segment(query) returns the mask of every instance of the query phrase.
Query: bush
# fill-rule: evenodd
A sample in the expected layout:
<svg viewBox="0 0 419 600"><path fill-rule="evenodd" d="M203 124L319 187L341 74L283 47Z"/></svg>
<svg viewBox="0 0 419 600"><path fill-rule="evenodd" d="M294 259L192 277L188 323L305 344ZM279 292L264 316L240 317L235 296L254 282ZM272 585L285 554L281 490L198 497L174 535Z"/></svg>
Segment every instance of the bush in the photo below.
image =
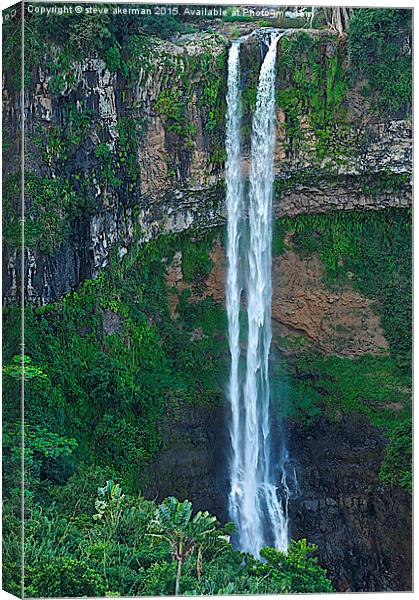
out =
<svg viewBox="0 0 419 600"><path fill-rule="evenodd" d="M405 53L405 43L411 38L412 18L412 11L407 9L388 9L366 8L355 10L350 22L349 33L349 56L353 66L357 69L361 76L368 79L368 87L363 93L372 95L374 103L380 108L394 113L400 111L406 113L411 110L412 90L412 70L411 57Z"/></svg>
<svg viewBox="0 0 419 600"><path fill-rule="evenodd" d="M390 432L389 439L390 441L386 451L385 459L380 470L380 476L383 482L393 485L399 485L405 488L411 493L413 485L412 478L412 422L410 418L394 426Z"/></svg>
<svg viewBox="0 0 419 600"><path fill-rule="evenodd" d="M105 56L105 62L107 67L111 73L116 73L121 65L121 54L119 48L115 45L106 51Z"/></svg>
<svg viewBox="0 0 419 600"><path fill-rule="evenodd" d="M317 557L312 555L318 550L316 545L308 545L306 539L296 541L292 540L289 546L287 555L275 549L266 547L262 549L261 555L264 562L255 566L253 571L257 577L265 577L268 581L268 590L275 593L316 593L333 592L333 587L326 575L326 570L319 566Z"/></svg>
<svg viewBox="0 0 419 600"><path fill-rule="evenodd" d="M88 596L92 597L103 596L106 590L106 585L102 575L92 569L86 561L77 559L70 556L63 556L50 561L42 561L38 564L34 566L28 566L26 569L26 596L33 597L73 597Z"/></svg>

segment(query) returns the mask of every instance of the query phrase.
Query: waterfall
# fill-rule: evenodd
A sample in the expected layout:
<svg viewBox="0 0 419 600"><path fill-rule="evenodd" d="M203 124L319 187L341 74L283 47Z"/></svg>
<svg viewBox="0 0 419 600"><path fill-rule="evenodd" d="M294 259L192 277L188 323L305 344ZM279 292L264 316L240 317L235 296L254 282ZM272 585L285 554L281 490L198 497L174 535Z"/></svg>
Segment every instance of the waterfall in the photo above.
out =
<svg viewBox="0 0 419 600"><path fill-rule="evenodd" d="M239 366L240 356L240 326L239 322L241 289L239 278L240 240L240 229L242 224L243 182L242 175L240 133L241 118L240 75L240 44L237 40L232 45L229 52L228 65L227 118L226 151L227 155L226 166L226 200L228 217L227 230L228 241L227 256L228 266L227 271L226 302L228 321L228 334L230 353L230 367L229 396L231 408L231 418L230 431L232 450L231 473L231 491L229 499L229 512L234 522L238 523L240 516L239 504L240 474L240 406Z"/></svg>
<svg viewBox="0 0 419 600"><path fill-rule="evenodd" d="M271 455L272 442L270 412L269 359L272 335L271 322L272 284L271 278L272 256L272 221L273 161L275 145L275 90L276 56L279 34L273 33L270 37L269 47L261 67L252 127L248 206L249 242L245 253L241 245L243 187L240 163L240 95L239 44L233 44L230 50L228 69L227 159L226 170L228 225L227 313L231 364L229 390L231 413L230 431L232 456L230 465L231 485L229 497L230 516L237 526L237 541L240 549L258 557L261 547L270 544L286 553L288 542L288 490L285 468L287 454L284 444L281 454L273 461ZM240 327L239 323L241 290L239 271L241 254L246 257L246 288L248 331L244 382L240 377ZM279 498L273 466L280 473L283 498Z"/></svg>

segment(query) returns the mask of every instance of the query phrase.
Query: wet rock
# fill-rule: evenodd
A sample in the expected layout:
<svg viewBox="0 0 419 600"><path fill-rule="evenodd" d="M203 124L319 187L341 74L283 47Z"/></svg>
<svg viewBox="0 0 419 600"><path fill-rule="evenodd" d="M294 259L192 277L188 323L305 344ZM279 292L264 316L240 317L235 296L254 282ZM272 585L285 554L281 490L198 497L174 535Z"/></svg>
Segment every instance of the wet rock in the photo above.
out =
<svg viewBox="0 0 419 600"><path fill-rule="evenodd" d="M403 489L392 489L381 484L378 475L385 448L385 441L379 431L359 416L353 415L336 424L320 418L314 425L289 425L288 440L290 455L296 459L300 491L300 495L290 502L291 535L296 538L304 537L319 546L320 562L327 568L339 591L402 591L411 590L411 496ZM311 508L324 501L327 509L307 510L306 495L309 495ZM318 476L313 478L313 470Z"/></svg>
<svg viewBox="0 0 419 600"><path fill-rule="evenodd" d="M352 415L337 423L320 418L312 425L289 423L287 427L288 447L297 469L299 491L290 501L290 534L294 539L305 538L319 547L319 561L328 571L338 591L411 591L411 525L411 495L399 488L393 489L380 483L378 474L383 458L386 442L379 430L371 426L364 417ZM229 520L227 507L228 483L227 459L228 439L226 428L226 416L222 407L196 407L184 412L172 407L161 421L160 428L165 444L150 468L150 482L146 489L147 496L161 499L170 494L191 500L196 509L206 509L213 513L223 522Z"/></svg>

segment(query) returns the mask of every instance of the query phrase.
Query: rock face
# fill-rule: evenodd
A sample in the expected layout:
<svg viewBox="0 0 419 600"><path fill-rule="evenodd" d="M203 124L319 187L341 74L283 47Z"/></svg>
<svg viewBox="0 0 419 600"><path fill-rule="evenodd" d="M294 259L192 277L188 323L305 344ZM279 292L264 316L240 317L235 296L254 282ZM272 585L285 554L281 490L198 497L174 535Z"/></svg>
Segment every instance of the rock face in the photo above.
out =
<svg viewBox="0 0 419 600"><path fill-rule="evenodd" d="M392 490L381 485L377 475L383 458L384 442L379 432L359 416L345 417L339 424L320 420L311 426L296 425L289 428L288 439L290 454L296 458L300 493L290 504L291 536L296 538L304 536L319 546L322 564L326 565L338 591L406 591L412 589L411 570L411 496L403 490Z"/></svg>
<svg viewBox="0 0 419 600"><path fill-rule="evenodd" d="M345 356L357 356L367 353L376 354L388 349L388 343L383 334L379 316L373 311L373 302L350 288L331 292L323 283L324 269L318 255L302 258L292 250L287 250L282 255L273 257L272 274L273 295L272 302L272 313L274 332L274 344L278 342L282 336L303 336L311 343L324 352ZM200 292L200 296L210 296L217 302L225 303L225 268L226 258L221 243L217 241L211 254L214 265L206 280L204 289ZM178 293L188 286L182 279L181 256L176 256L168 272L168 282ZM171 300L172 309L175 309L177 295L172 295Z"/></svg>
<svg viewBox="0 0 419 600"><path fill-rule="evenodd" d="M389 208L408 208L411 204L411 186L408 181L402 183L391 189L373 191L376 184L373 177L357 176L344 176L328 179L321 176L312 178L310 182L297 182L289 189L279 189L274 200L273 210L275 217L294 216L301 214L323 213L333 210L377 210ZM276 179L279 184L284 180Z"/></svg>
<svg viewBox="0 0 419 600"><path fill-rule="evenodd" d="M178 190L168 194L159 202L148 203L146 199L134 206L115 206L97 214L88 219L79 219L73 223L71 240L62 244L54 254L42 252L38 249L26 249L26 300L38 304L44 304L55 301L87 279L96 278L100 271L108 265L111 250L117 247L120 260L125 255L130 244L141 244L166 233L180 232L192 226L204 229L222 224L225 220L220 204L220 190L215 188L205 193L192 192ZM17 288L12 286L19 265L14 253L8 257L4 294L7 302L16 302L18 295Z"/></svg>
<svg viewBox="0 0 419 600"><path fill-rule="evenodd" d="M64 87L55 92L53 74L39 67L36 80L27 87L25 96L26 168L40 178L68 181L85 206L78 215L69 217L68 233L58 247L50 251L42 250L35 244L27 248L25 256L24 278L27 301L44 304L57 299L87 278L94 278L108 263L113 247L122 257L128 245L141 243L164 233L217 225L225 220L222 149L224 145L226 66L226 50L229 40L218 34L183 35L177 42L153 42L152 52L139 51L136 80L128 84L119 74L111 73L102 58L90 58L72 64L72 81L64 75ZM283 110L279 107L275 169L277 180L274 210L276 216L333 210L374 209L409 206L411 202L411 120L375 116L357 91L348 92L345 131L344 158L333 164L317 155L315 134L311 132L307 115L301 116L299 125L304 135L304 143L297 145L291 136ZM6 303L19 301L15 280L20 277L21 266L13 248L6 248L4 255L4 294ZM257 35L250 35L243 44L243 75L245 85L256 74L263 56ZM13 95L11 83L6 80L4 86L4 125L13 140L16 136L20 106L18 96ZM320 60L339 54L339 46L321 33L310 32L317 38ZM74 132L83 111L90 116L88 129ZM26 198L26 218L30 221L34 198L30 191ZM18 166L12 161L5 161L4 174L11 174ZM389 173L400 176L397 183L382 185ZM117 183L109 179L108 151ZM217 105L209 106L207 97L215 94ZM17 139L9 154L19 156ZM174 109L180 100L185 106L178 115ZM211 132L214 128L214 111L217 111L216 137ZM180 98L172 96L175 88L183 91ZM278 57L278 69L283 68L281 52ZM14 199L17 211L19 196Z"/></svg>
<svg viewBox="0 0 419 600"><path fill-rule="evenodd" d="M322 351L341 355L354 356L369 353L377 353L389 347L383 335L379 318L371 308L372 302L350 288L334 292L329 291L323 283L323 267L317 255L302 258L292 251L287 251L273 261L273 293L272 314L274 321L279 327L276 333L302 333Z"/></svg>
<svg viewBox="0 0 419 600"><path fill-rule="evenodd" d="M162 499L173 494L180 499L187 498L193 502L194 509L211 511L224 522L228 520L226 501L228 492L227 469L225 451L227 447L228 435L225 425L226 421L223 410L205 406L197 407L186 416L184 410L171 406L158 425L159 430L163 437L163 448L150 467L150 482L144 491L146 497Z"/></svg>
<svg viewBox="0 0 419 600"><path fill-rule="evenodd" d="M312 425L288 423L287 434L289 449L295 465L298 479L298 493L289 501L290 534L293 539L305 538L319 547L319 561L328 571L337 591L407 591L412 589L411 572L411 496L403 490L386 487L379 482L378 473L383 457L385 442L380 432L360 416L350 416L337 423L320 418ZM168 495L174 495L181 499L187 498L193 502L195 508L209 510L223 522L229 520L226 502L228 491L227 455L228 439L222 407L218 409L201 407L187 414L172 409L164 418L161 429L166 446L151 466L152 479L145 492L148 497L161 499Z"/></svg>

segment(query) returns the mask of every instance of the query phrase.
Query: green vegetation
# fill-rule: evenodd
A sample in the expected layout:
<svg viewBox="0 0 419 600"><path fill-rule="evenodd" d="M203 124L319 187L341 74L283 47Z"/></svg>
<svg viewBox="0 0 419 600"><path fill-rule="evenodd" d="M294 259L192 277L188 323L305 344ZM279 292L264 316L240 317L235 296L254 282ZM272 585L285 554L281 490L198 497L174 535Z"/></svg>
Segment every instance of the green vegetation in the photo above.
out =
<svg viewBox="0 0 419 600"><path fill-rule="evenodd" d="M344 55L341 46L337 44L336 39L325 40L323 36L320 40L302 31L290 37L286 36L280 40L280 57L278 61L279 81L276 98L277 105L285 112L285 125L289 141L289 151L293 151L297 148L303 149L311 136L315 136L315 153L319 160L328 159L329 164L338 166L347 160L351 150L349 123L345 101L348 87L347 76L343 67ZM305 132L301 126L301 120L306 114L308 118L309 129Z"/></svg>
<svg viewBox="0 0 419 600"><path fill-rule="evenodd" d="M182 269L184 280L188 283L194 282L199 283L203 283L209 274L213 266L213 262L209 256L209 253L213 245L216 231L209 231L198 239L192 239L188 240L183 244L182 257Z"/></svg>
<svg viewBox="0 0 419 600"><path fill-rule="evenodd" d="M134 594L173 593L177 578L182 593L257 593L297 591L328 591L330 584L319 567L309 559L303 542L293 543L287 558L271 550L265 552L263 564L234 552L227 543L219 553L203 544L202 565L198 566L198 546L185 554L180 568L172 546L156 545L144 534L157 508L138 495L147 482L149 464L163 443L157 425L170 405L177 405L181 411L201 403L213 406L219 404L226 375L227 351L224 333L226 326L223 308L210 298L191 297L199 292L212 265L208 255L216 238L216 231L203 236L193 232L163 237L131 251L120 262L116 252L108 270L54 304L26 310L26 347L31 350L23 370L16 356L18 329L9 331L5 341L4 400L8 417L5 427L5 459L8 474L19 464L19 415L15 387L25 373L27 533L27 587L29 595L97 593ZM411 457L409 347L409 301L398 300L401 317L387 311L381 300L410 278L407 235L410 230L410 213L402 210L359 213L335 213L283 219L276 223L274 245L278 254L286 250L285 232L294 233L289 243L303 256L318 252L324 263L326 284L336 286L353 285L370 297L375 298L391 343L391 354L350 359L308 351L302 339L293 341L296 365L279 364L272 386L281 385L281 397L288 397L287 416L311 424L322 413L332 420L358 411L387 433L390 441L380 474L384 483L411 488L410 463ZM165 273L177 251L182 252L182 272L191 289L176 292L168 287ZM92 516L94 486L108 478L118 479L131 498L101 493ZM8 545L8 572L15 572L11 564L19 565L19 549ZM5 533L17 525L18 512L7 508ZM19 498L13 475L4 483L13 498ZM176 315L171 313L167 302L171 293L177 295ZM121 508L107 513L107 503L121 502Z"/></svg>
<svg viewBox="0 0 419 600"><path fill-rule="evenodd" d="M222 21L229 23L234 22L250 22L254 20L253 16L249 16L238 14L234 14L238 11L232 6L227 6L223 11Z"/></svg>
<svg viewBox="0 0 419 600"><path fill-rule="evenodd" d="M39 126L33 141L41 149L48 173L53 172L54 176L46 175L42 177L34 172L25 173L25 193L29 206L26 212L25 232L27 245L51 253L55 252L70 232L72 220L81 216L86 217L94 213L99 207L98 189L106 194L115 191L130 193L137 191L140 180L140 170L138 160L138 141L144 122L136 117L120 117L117 126L117 139L113 147L104 143L99 143L95 148L95 157L99 163L90 171L77 168L68 169L68 164L75 160L87 138L91 127L91 110L77 110L68 104L64 109L66 124L64 128ZM18 224L13 211L13 203L10 203L8 239L17 241ZM7 201L13 195L14 205L17 205L18 182L14 178L7 189Z"/></svg>
<svg viewBox="0 0 419 600"><path fill-rule="evenodd" d="M65 125L63 128L54 126L45 127L39 124L33 140L34 144L40 148L45 162L52 166L59 166L65 163L70 158L74 158L75 154L80 147L87 139L90 127L92 121L93 111L83 108L78 109L73 105L69 104L64 107L63 113Z"/></svg>
<svg viewBox="0 0 419 600"><path fill-rule="evenodd" d="M47 440L51 432L78 441L73 457L78 461L106 463L124 475L124 486L136 487L139 469L143 471L162 443L155 423L173 399L185 399L187 403L219 403L221 395L221 380L225 367L222 355L225 350L223 308L215 305L210 298L190 303L186 289L180 299L177 318L172 317L169 309L164 257L170 258L178 248L185 251L185 270L190 281L199 284L205 274L202 269L203 250L210 242L192 241L185 235L153 241L133 255L126 256L121 265L116 258L109 272L93 281L86 281L76 292L70 293L60 302L33 310L28 308L25 315L26 340L32 366L40 372L26 381L26 422ZM13 357L5 352L5 390L13 388ZM203 334L191 341L192 333L202 324ZM38 479L33 481L34 490L47 488ZM62 477L51 465L51 480ZM95 420L89 417L94 410ZM45 465L37 469L45 472Z"/></svg>
<svg viewBox="0 0 419 600"><path fill-rule="evenodd" d="M224 141L224 125L226 109L226 82L227 78L226 71L226 55L224 52L215 57L209 53L203 54L200 60L199 65L200 72L203 74L200 104L204 114L205 130L209 136L211 147L211 161L215 164L221 164L225 162L226 154Z"/></svg>
<svg viewBox="0 0 419 600"><path fill-rule="evenodd" d="M377 198L380 194L389 193L401 193L406 192L410 185L411 174L407 173L399 173L395 172L390 169L379 171L373 174L357 175L345 175L331 172L327 173L310 168L305 169L283 178L277 178L274 183L274 191L279 197L288 191L292 191L297 186L305 186L310 187L314 186L334 188L343 185L349 189L359 192L373 199ZM291 224L291 219L287 221ZM281 226L278 221L277 226Z"/></svg>
<svg viewBox="0 0 419 600"><path fill-rule="evenodd" d="M348 107L348 92L363 83L362 93L370 100L372 106L386 113L407 115L411 109L412 84L411 45L411 10L366 8L354 10L350 23L348 43L339 43L336 37L323 34L313 36L301 31L281 39L278 66L277 106L285 112L285 127L287 135L287 152L309 150L314 140L315 157L321 161L327 160L328 167L337 167L348 162L355 139L351 130ZM244 100L244 107L254 102L256 86L247 84Z"/></svg>
<svg viewBox="0 0 419 600"><path fill-rule="evenodd" d="M192 284L200 285L203 274L201 266L203 247L210 247L210 241L201 241L195 233L193 243L187 234L162 238L126 255L121 263L115 256L108 271L93 281L87 281L75 292L67 294L60 302L37 308L27 308L25 312L26 344L29 352L23 370L18 355L19 309L9 308L5 317L9 323L4 348L4 430L5 488L7 492L8 515L4 531L8 542L8 580L18 582L19 547L17 538L12 543L13 529L18 530L20 444L19 382L25 375L25 492L27 512L27 539L31 540L33 527L44 537L43 524L50 531L57 527L57 536L73 547L85 529L85 516L78 521L79 532L71 524L66 531L61 524L79 512L78 498L85 485L107 477L118 478L127 490L136 494L148 482L150 462L162 444L159 424L168 406L177 405L182 411L195 404L218 405L221 399L222 383L225 378L225 320L223 308L214 304L211 298L192 301L187 290L180 294L176 316L172 316L168 305L169 289L166 280L167 264L178 250L184 250ZM55 554L49 557L46 548L55 548L54 538L41 546L39 536L32 553L30 540L27 555L30 594L59 594L59 589L82 596L80 589L103 594L106 586L95 570L93 574L89 557ZM52 506L71 493L75 499L73 507L66 512ZM41 521L41 529L37 529L40 515L48 505L55 515Z"/></svg>
<svg viewBox="0 0 419 600"><path fill-rule="evenodd" d="M190 122L188 113L189 103L189 95L186 90L177 87L175 88L169 88L161 92L156 103L156 109L166 118L167 126L167 131L174 133L185 141L186 147L191 147L194 134L196 133L196 126Z"/></svg>
<svg viewBox="0 0 419 600"><path fill-rule="evenodd" d="M156 65L167 67L173 79L171 88L164 85L152 109L162 116L168 136L166 142L173 152L167 166L169 176L184 178L198 128L193 121L196 100L204 125L204 144L214 165L221 165L225 159L224 138L225 89L225 53L213 52L213 40L203 41L203 51L195 55L171 54L160 41L184 30L184 24L176 15L125 17L111 15L111 5L108 14L90 15L52 15L48 23L32 13L25 22L27 29L27 46L31 49L31 39L38 41L32 62L52 76L47 91L60 98L60 111L54 111L52 121L37 120L32 140L39 149L44 162L36 176L43 180L52 209L50 215L46 214L42 194L35 193L37 205L29 216L29 221L37 220L36 231L31 231L32 223L28 225L28 242L44 251L55 252L71 229L71 222L81 210L90 215L111 197L139 193L141 144L147 123L134 89ZM102 58L119 83L115 86L118 117L115 127L105 120L85 101L74 102L76 63L90 57ZM35 86L35 73L28 64L28 88ZM57 179L56 183L47 186L47 179ZM57 191L65 187L63 200ZM80 164L88 165L88 169L81 169ZM27 197L35 192L30 190Z"/></svg>
<svg viewBox="0 0 419 600"><path fill-rule="evenodd" d="M366 355L356 359L303 352L297 364L297 368L300 376L304 381L310 380L310 385L316 390L320 390L324 403L324 409L327 416L333 419L339 418L343 414L360 413L366 415L371 423L378 427L393 427L399 420L408 416L410 409L410 388L411 382L409 376L400 372L394 362L388 355L378 356Z"/></svg>
<svg viewBox="0 0 419 600"><path fill-rule="evenodd" d="M177 563L177 568L175 588L175 595L180 594L180 582L182 574L182 566L195 551L197 555L197 579L200 580L202 576L202 562L204 551L209 549L213 552L221 551L229 541L229 537L219 530L217 532L217 519L207 512L199 512L192 517L192 505L189 501L179 502L173 496L163 502L158 508L148 527L149 535L158 543L167 542L171 548L172 557Z"/></svg>
<svg viewBox="0 0 419 600"><path fill-rule="evenodd" d="M2 188L2 197L3 211L2 215L3 227L3 241L6 246L12 248L18 247L21 239L21 225L19 219L21 200L21 174L17 172L4 177Z"/></svg>
<svg viewBox="0 0 419 600"><path fill-rule="evenodd" d="M313 555L317 549L302 540L291 544L288 556L269 548L263 549L264 563L234 550L229 542L230 525L222 528L213 516L201 511L192 516L192 506L187 500L180 502L172 497L165 500L158 506L139 495L125 495L118 484L108 479L104 487L99 487L96 501L94 497L95 487L83 486L80 475L76 474L69 483L69 491L60 497L57 503L43 511L34 508L28 515L25 545L28 564L25 575L25 595L29 597L74 596L167 595L181 592L186 595L248 593L333 591L331 583Z"/></svg>
<svg viewBox="0 0 419 600"><path fill-rule="evenodd" d="M316 546L307 544L305 539L291 543L287 556L280 552L272 548L262 548L261 555L265 562L253 565L253 574L267 580L267 588L259 593L277 593L281 589L282 593L287 593L291 591L294 593L307 593L332 592L333 588L330 581L326 578L324 570L317 564L317 559L308 556L316 551Z"/></svg>
<svg viewBox="0 0 419 600"><path fill-rule="evenodd" d="M42 251L54 252L65 238L69 231L71 219L82 213L88 214L90 207L85 203L86 198L78 195L68 179L63 181L59 178L51 179L47 177L41 178L36 173L28 173L25 178L25 194L30 200L30 206L26 213L25 224L25 242L28 247L38 246Z"/></svg>
<svg viewBox="0 0 419 600"><path fill-rule="evenodd" d="M39 149L45 164L34 176L41 180L26 193L29 200L34 194L36 204L28 213L27 239L30 246L37 246L44 251L55 252L71 229L71 222L81 209L88 215L110 196L139 192L140 174L139 164L140 143L146 124L133 93L134 88L151 70L153 61L173 67L174 78L172 91L163 90L153 108L162 115L172 136L167 143L173 147L175 158L168 166L170 177L183 176L196 132L191 116L193 110L192 101L195 96L205 124L204 143L215 166L224 163L225 53L214 55L209 41L208 51L196 56L181 55L174 57L160 44L161 40L191 29L188 18L181 16L177 7L159 15L155 6L142 6L143 14L131 15L113 14L114 6L110 5L103 13L78 15L50 14L47 20L35 13L28 14L25 20L25 85L39 96L40 90L35 85L38 67L52 76L43 91L59 98L60 110L54 111L52 122L37 120L32 140ZM75 63L93 57L102 58L110 72L117 75L118 122L116 144L111 141L108 127L84 101L75 106ZM20 30L10 20L5 26L4 56L8 73L19 75L19 38ZM16 202L10 208L5 226L10 244L19 239ZM41 191L42 185L51 207L51 215L47 212ZM87 165L88 169L80 169L81 164ZM49 186L48 180L58 180Z"/></svg>
<svg viewBox="0 0 419 600"><path fill-rule="evenodd" d="M185 251L191 265L200 263L204 247L210 248L210 240L195 240L196 246L185 235L163 238L124 258L122 265L115 261L109 272L85 284L58 303L26 312L26 340L32 356L26 357L24 370L18 358L9 354L15 349L11 330L5 344L4 395L9 421L4 424L6 473L18 472L19 409L13 398L17 382L25 376L26 398L25 452L26 506L25 548L26 566L26 596L123 595L172 594L174 590L189 594L331 591L331 583L312 555L316 548L301 541L292 543L288 556L267 549L266 564L232 550L229 540L230 527L220 528L214 517L204 512L192 516L190 503L167 498L159 507L138 495L147 478L147 464L161 444L156 425L165 407L179 397L185 403L218 402L223 362L220 352L225 352L225 343L217 332L225 326L221 309L209 299L191 302L185 290L179 298L178 317L171 317L167 305L166 263L161 261L179 249ZM17 483L6 476L5 487L9 493L5 521L6 543L5 566L12 592L19 590L19 540L6 537L8 531L18 527L19 509L11 510L18 491ZM94 499L95 485L108 477L118 477L131 496L123 494L119 485L109 480ZM202 328L200 339L191 340L191 334L198 326ZM203 272L191 269L199 279Z"/></svg>
<svg viewBox="0 0 419 600"><path fill-rule="evenodd" d="M363 8L355 10L350 22L349 37L349 56L352 67L356 69L353 75L367 80L363 93L380 109L394 113L401 112L406 114L410 112L412 99L412 61L407 49L411 47L412 24L412 10Z"/></svg>
<svg viewBox="0 0 419 600"><path fill-rule="evenodd" d="M406 418L399 423L395 423L390 432L389 436L390 442L386 452L386 455L380 471L380 478L386 483L393 485L399 485L408 489L411 494L413 490L412 471L412 454L413 450L412 437L412 422L411 418Z"/></svg>
<svg viewBox="0 0 419 600"><path fill-rule="evenodd" d="M380 473L383 482L406 487L411 493L412 487L412 448L411 411L411 375L400 370L394 360L387 355L379 356L366 355L355 359L309 353L303 353L297 364L298 379L305 383L306 397L313 399L316 407L320 406L327 417L333 419L340 419L342 415L358 413L366 416L370 423L382 429L390 441Z"/></svg>
<svg viewBox="0 0 419 600"><path fill-rule="evenodd" d="M153 36L163 39L169 38L176 33L183 31L185 25L177 15L155 15L155 8L151 7L152 14L133 15L113 14L114 5L109 5L106 13L94 14L85 13L77 15L61 14L49 14L47 20L40 14L30 13L25 20L25 38L26 66L25 79L28 84L32 78L35 65L40 64L51 50L51 46L56 46L49 62L54 74L52 82L54 92L59 93L74 82L74 76L72 72L72 63L77 60L96 55L103 56L108 67L113 72L119 70L126 75L135 75L135 68L132 55L134 48L139 49L138 39ZM9 36L6 42L6 57L13 61L13 52L17 50L15 37ZM129 72L133 66L133 73Z"/></svg>

